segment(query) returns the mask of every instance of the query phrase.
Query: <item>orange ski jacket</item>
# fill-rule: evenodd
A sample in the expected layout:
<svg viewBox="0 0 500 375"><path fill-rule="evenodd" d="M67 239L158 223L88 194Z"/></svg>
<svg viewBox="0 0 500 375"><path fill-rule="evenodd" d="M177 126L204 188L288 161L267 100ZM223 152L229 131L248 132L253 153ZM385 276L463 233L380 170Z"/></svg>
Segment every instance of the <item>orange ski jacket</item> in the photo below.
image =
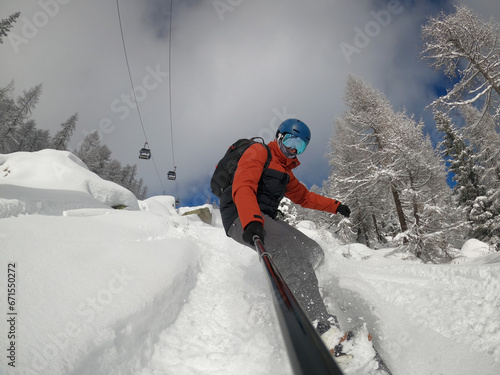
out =
<svg viewBox="0 0 500 375"><path fill-rule="evenodd" d="M292 170L301 164L296 158L291 159L284 156L275 140L268 144L272 157L268 168L264 172L263 169L268 157L267 149L263 145L258 143L254 144L247 149L240 159L234 177L231 189L227 189L232 195L221 198L221 208L223 221L227 232L231 224L239 216L243 229L252 221L264 223L263 212L273 218L277 216L279 203L284 196L303 207L329 212L336 214L340 202L309 191L293 174Z"/></svg>

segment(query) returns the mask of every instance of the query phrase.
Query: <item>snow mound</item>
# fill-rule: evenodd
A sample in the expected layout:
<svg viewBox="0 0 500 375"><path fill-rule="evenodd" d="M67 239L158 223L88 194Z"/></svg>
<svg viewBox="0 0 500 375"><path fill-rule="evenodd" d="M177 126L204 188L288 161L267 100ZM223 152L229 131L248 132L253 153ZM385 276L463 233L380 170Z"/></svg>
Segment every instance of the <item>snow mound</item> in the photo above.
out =
<svg viewBox="0 0 500 375"><path fill-rule="evenodd" d="M461 264L465 263L470 264L481 264L500 263L500 252L496 252L487 244L483 242L476 239L468 239L463 245L460 251L460 255L456 258L452 260L451 264Z"/></svg>
<svg viewBox="0 0 500 375"><path fill-rule="evenodd" d="M316 230L316 224L313 222L308 220L304 220L297 223L297 228L300 230Z"/></svg>
<svg viewBox="0 0 500 375"><path fill-rule="evenodd" d="M158 215L165 216L169 216L176 215L175 202L175 198L171 196L154 196L156 197L151 197L139 203L141 208L141 210L150 212Z"/></svg>
<svg viewBox="0 0 500 375"><path fill-rule="evenodd" d="M490 249L489 245L476 239L468 239L464 244L461 249L461 252L463 256L471 258L482 256L489 254L491 252Z"/></svg>
<svg viewBox="0 0 500 375"><path fill-rule="evenodd" d="M62 215L65 210L83 208L107 208L119 205L123 205L132 210L139 210L139 204L133 193L115 183L104 180L88 169L83 162L70 152L46 149L36 152L20 152L9 154L0 154L0 218L5 217L16 216L23 214Z"/></svg>

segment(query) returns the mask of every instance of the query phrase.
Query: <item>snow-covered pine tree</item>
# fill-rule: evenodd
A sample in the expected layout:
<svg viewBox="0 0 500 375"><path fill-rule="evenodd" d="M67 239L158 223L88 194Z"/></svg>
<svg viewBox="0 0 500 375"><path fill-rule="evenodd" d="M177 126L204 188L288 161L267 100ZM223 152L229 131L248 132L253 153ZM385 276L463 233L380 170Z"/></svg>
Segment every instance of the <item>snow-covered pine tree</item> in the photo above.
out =
<svg viewBox="0 0 500 375"><path fill-rule="evenodd" d="M137 165L132 165L128 164L122 169L122 173L120 177L119 183L123 186L127 188L128 188L132 185L136 175L137 171Z"/></svg>
<svg viewBox="0 0 500 375"><path fill-rule="evenodd" d="M78 119L78 113L73 114L67 121L61 124L62 129L57 132L53 138L51 144L51 148L58 150L68 150L68 144L73 133L76 127L76 123Z"/></svg>
<svg viewBox="0 0 500 375"><path fill-rule="evenodd" d="M453 189L455 199L459 207L462 208L465 220L470 224L471 220L470 214L476 198L485 194L486 188L481 182L481 178L478 172L482 169L478 163L477 156L472 147L467 142L462 133L454 124L451 119L447 114L440 111L434 111L434 117L437 130L443 133L443 140L437 147L442 150L443 158L447 160L449 164L449 171L453 174L452 178L455 184Z"/></svg>
<svg viewBox="0 0 500 375"><path fill-rule="evenodd" d="M396 213L392 218L397 218L400 228L397 232L406 232L408 228L400 197L401 193L394 179L394 172L391 166L394 160L393 151L387 147L387 128L394 118L394 113L387 99L380 93L370 87L358 77L349 76L347 81L345 99L348 109L341 118L337 119L334 134L331 142L332 150L330 162L332 169L332 173L329 179L332 197L336 192L339 199L348 203L352 208L351 220L354 226L353 230L357 233L357 240L370 246L375 242L382 240L379 229L387 223L381 223L388 216L384 213L391 211Z"/></svg>
<svg viewBox="0 0 500 375"><path fill-rule="evenodd" d="M116 159L112 159L107 163L104 174L108 180L115 182L119 184L120 184L122 176L122 167L121 163L117 160Z"/></svg>
<svg viewBox="0 0 500 375"><path fill-rule="evenodd" d="M470 143L477 155L476 157L477 161L484 169L481 176L483 184L489 187L498 187L500 180L500 135L498 131L499 123L494 117L488 114L482 114L481 111L470 105L460 107L460 112L465 121L464 131Z"/></svg>
<svg viewBox="0 0 500 375"><path fill-rule="evenodd" d="M490 189L486 191L485 195L477 198L474 202L470 215L473 237L489 243L498 251L500 251L500 189Z"/></svg>
<svg viewBox="0 0 500 375"><path fill-rule="evenodd" d="M452 197L452 191L446 182L447 176L445 164L438 152L433 146L429 136L424 135L423 129L425 124L421 121L417 122L412 118L400 112L401 119L399 124L404 126L394 128L402 130L401 134L395 138L395 144L398 145L397 138L401 139L401 155L397 167L399 171L403 202L407 205L406 213L409 225L408 235L410 239L409 243L419 257L426 261L438 262L451 260L454 256L451 244L461 237L460 232L460 211L456 209Z"/></svg>
<svg viewBox="0 0 500 375"><path fill-rule="evenodd" d="M370 168L374 168L370 161L372 151L360 145L360 135L356 130L355 124L351 124L344 118L338 118L335 122L334 134L331 140L331 151L328 155L330 162L331 170L326 191L326 195L337 198L350 206L352 214L350 219L353 225L352 230L357 233L355 240L368 246L373 245L375 231L373 227L371 218L377 210L379 201L369 199L375 195L379 197L386 195L386 189L380 187L381 194L368 194L370 187ZM341 218L336 217L332 219L339 223Z"/></svg>
<svg viewBox="0 0 500 375"><path fill-rule="evenodd" d="M424 40L423 57L434 61L431 65L444 71L445 75L453 79L459 78L453 88L446 94L431 104L435 107L447 107L447 111L465 104L473 104L478 108L482 108L482 113L488 113L497 118L500 114L500 51L499 24L493 20L485 21L480 18L464 5L459 5L453 14L442 13L437 17L430 18L426 25L422 29L422 36Z"/></svg>
<svg viewBox="0 0 500 375"><path fill-rule="evenodd" d="M450 208L451 200L451 191L446 182L446 173L444 164L432 146L430 139L423 134L423 122L417 122L404 112L395 112L383 94L375 90L358 78L350 76L347 83L345 99L348 109L341 118L336 121L335 132L331 142L333 151L330 155L332 170L329 180L332 194L339 193L339 199L344 200L353 208L351 219L358 234L358 240L370 245L370 241L381 242L384 237L398 234L415 254L426 261L440 261L448 258L447 239L450 235L450 227L456 221ZM398 219L399 229L394 226L394 218ZM397 229L397 233L389 233L387 229L392 230Z"/></svg>
<svg viewBox="0 0 500 375"><path fill-rule="evenodd" d="M461 181L457 183L462 191L462 203L472 227L472 236L497 245L500 229L500 205L498 194L500 179L499 151L500 147L499 133L500 127L500 24L492 19L485 21L481 19L466 6L460 5L453 14L442 13L436 18L432 18L422 29L424 44L423 56L432 60L433 67L444 70L445 75L456 81L452 89L432 103L435 109L442 109L446 112L453 111L464 118L465 124L461 130L468 148L473 155L460 155L457 160L469 158L472 166L464 167L469 169L462 171ZM472 179L465 181L468 175Z"/></svg>
<svg viewBox="0 0 500 375"><path fill-rule="evenodd" d="M500 186L500 134L498 134L496 122L495 118L488 114L483 114L478 110L471 106L461 106L461 112L465 122L464 131L467 135L471 145L474 149L476 162L475 169L479 175L479 179L482 188L481 195L477 196L472 205L469 218L472 226L472 236L496 246L500 250L499 242L500 238L500 196L498 186Z"/></svg>
<svg viewBox="0 0 500 375"><path fill-rule="evenodd" d="M142 178L138 181L136 180L137 168L136 164L133 165L127 164L122 170L121 176L119 177L119 181L114 181L128 189L134 193L138 199L143 199L147 193L147 187L142 187L143 183Z"/></svg>
<svg viewBox="0 0 500 375"><path fill-rule="evenodd" d="M101 177L107 179L106 173L106 165L109 164L111 152L106 145L102 145L98 132L94 131L86 136L78 149L75 153L87 166L91 171L97 174Z"/></svg>
<svg viewBox="0 0 500 375"><path fill-rule="evenodd" d="M287 198L283 198L280 203L278 209L280 219L281 219L286 222L293 226L297 223L297 209L293 203Z"/></svg>

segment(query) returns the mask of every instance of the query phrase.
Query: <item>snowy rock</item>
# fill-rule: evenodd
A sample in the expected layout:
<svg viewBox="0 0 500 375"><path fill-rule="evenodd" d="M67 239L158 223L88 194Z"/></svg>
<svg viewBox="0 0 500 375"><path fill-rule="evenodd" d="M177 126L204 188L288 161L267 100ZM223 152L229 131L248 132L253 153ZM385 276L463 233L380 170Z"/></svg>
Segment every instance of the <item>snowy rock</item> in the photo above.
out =
<svg viewBox="0 0 500 375"><path fill-rule="evenodd" d="M203 222L210 225L212 221L212 214L208 208L206 207L202 207L204 208L199 208L185 212L182 214L183 216L190 215L197 215L201 220Z"/></svg>

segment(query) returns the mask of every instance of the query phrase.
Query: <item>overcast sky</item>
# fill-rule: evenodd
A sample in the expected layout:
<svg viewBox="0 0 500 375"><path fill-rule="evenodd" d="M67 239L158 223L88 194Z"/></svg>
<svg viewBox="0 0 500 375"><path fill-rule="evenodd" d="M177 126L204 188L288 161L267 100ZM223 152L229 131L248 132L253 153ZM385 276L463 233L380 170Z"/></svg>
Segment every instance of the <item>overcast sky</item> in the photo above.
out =
<svg viewBox="0 0 500 375"><path fill-rule="evenodd" d="M182 202L203 204L209 191L208 182L215 165L230 144L237 139L259 135L271 141L280 122L287 117L298 117L311 127L312 139L307 150L300 158L302 164L296 171L296 176L309 187L313 184L321 185L328 175L329 165L325 157L336 119L346 110L343 98L347 74L357 75L387 96L397 111L404 107L418 118L423 117L428 131L433 134L432 115L425 108L435 97L436 89L444 84L441 76L420 59L421 48L420 27L431 16L454 9L451 1L285 0L174 0L173 11L170 76L169 71L169 28L170 0L118 0L130 67L146 137L134 104L122 43L115 0L1 0L0 5L0 20L19 10L23 13L0 48L1 64L0 87L14 80L17 95L39 83L43 83L43 94L32 116L39 128L50 129L52 136L72 114L78 112L79 120L70 147L74 150L88 133L99 129L103 142L110 147L113 156L124 164L138 164L138 174L149 188L149 195L166 194L179 196ZM500 21L500 6L496 0L469 0L461 2L486 19L492 16ZM147 138L155 161L138 160L138 152ZM177 181L168 181L165 174L176 165ZM169 88L172 94L170 114Z"/></svg>

